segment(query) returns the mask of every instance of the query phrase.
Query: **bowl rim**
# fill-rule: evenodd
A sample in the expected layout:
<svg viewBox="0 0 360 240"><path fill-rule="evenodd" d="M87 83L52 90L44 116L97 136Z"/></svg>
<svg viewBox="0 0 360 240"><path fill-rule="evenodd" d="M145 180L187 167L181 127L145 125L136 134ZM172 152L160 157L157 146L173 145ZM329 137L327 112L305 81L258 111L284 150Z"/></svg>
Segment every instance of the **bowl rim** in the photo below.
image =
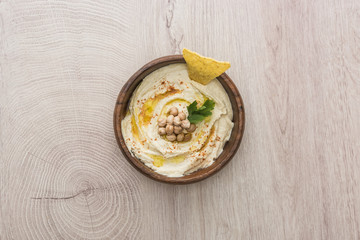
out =
<svg viewBox="0 0 360 240"><path fill-rule="evenodd" d="M239 109L239 130L230 152L223 151L217 158L213 164L206 168L200 169L188 175L180 177L169 177L158 173L153 170L136 157L132 156L125 143L121 129L121 112L124 107L128 108L128 104L132 95L125 101L122 99L130 88L142 74L146 73L136 85L137 86L141 83L143 78L159 68L172 64L181 63L186 63L182 55L168 55L150 61L134 73L123 86L118 95L114 110L113 121L113 125L116 139L119 147L122 153L127 160L133 167L146 176L157 181L170 184L185 184L194 183L205 179L213 175L222 169L235 155L239 147L244 134L245 124L245 111L242 98L236 86L230 77L225 73L222 74L217 78L224 87L224 84L230 88L235 97L236 104ZM216 161L224 154L226 155L223 160L215 165ZM146 72L151 68L160 64L160 67L147 73ZM229 142L228 140L223 147L223 150Z"/></svg>

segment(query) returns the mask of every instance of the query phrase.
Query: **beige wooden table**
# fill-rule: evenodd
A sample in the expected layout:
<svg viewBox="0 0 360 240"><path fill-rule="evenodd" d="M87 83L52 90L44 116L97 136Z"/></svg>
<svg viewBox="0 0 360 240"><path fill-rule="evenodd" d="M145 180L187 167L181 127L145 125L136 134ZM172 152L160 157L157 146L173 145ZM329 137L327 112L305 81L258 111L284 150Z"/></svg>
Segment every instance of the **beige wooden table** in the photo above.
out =
<svg viewBox="0 0 360 240"><path fill-rule="evenodd" d="M246 1L192 1L116 1L42 0L28 1L0 0L0 158L0 239L297 239L360 239L360 0ZM242 145L233 161L217 175L200 183L186 186L172 186L155 182L141 175L126 162L117 145L113 131L112 114L118 92L129 77L146 62L161 56L180 53L184 46L207 56L230 61L232 66L228 73L235 81L244 99L247 121Z"/></svg>

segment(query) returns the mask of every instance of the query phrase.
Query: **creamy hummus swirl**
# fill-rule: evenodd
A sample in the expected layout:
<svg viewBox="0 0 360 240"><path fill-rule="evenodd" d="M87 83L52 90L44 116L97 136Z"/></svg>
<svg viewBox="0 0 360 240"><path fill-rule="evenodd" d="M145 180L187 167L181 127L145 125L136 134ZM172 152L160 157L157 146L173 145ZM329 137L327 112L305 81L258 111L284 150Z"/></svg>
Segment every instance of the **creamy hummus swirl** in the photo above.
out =
<svg viewBox="0 0 360 240"><path fill-rule="evenodd" d="M217 79L212 80L209 84L203 85L189 79L186 64L172 64L161 68L153 72L146 77L133 93L130 101L128 113L121 123L122 133L129 151L146 165L158 173L171 177L179 177L193 172L199 169L209 167L221 153L224 145L229 139L233 126L232 118L233 113L228 95L220 83ZM197 124L197 128L192 135L192 139L188 142L170 142L158 134L158 130L157 121L159 117L166 117L168 110L174 106L188 115L187 106L195 100L201 105L208 99L215 101L215 107L211 115L201 122Z"/></svg>

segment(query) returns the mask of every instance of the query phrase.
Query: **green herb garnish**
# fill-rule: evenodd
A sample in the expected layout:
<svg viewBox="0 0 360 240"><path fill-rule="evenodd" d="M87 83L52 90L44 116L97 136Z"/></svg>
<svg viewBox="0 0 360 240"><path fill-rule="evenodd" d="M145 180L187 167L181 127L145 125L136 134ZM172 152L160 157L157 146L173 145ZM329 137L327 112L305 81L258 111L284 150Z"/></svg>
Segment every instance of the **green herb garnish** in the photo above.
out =
<svg viewBox="0 0 360 240"><path fill-rule="evenodd" d="M210 112L214 109L215 103L215 102L211 100L206 100L204 104L199 108L197 108L197 101L195 101L188 106L187 109L189 114L188 119L190 122L191 123L195 124L200 122L204 120L207 116L211 116L212 114L212 112Z"/></svg>

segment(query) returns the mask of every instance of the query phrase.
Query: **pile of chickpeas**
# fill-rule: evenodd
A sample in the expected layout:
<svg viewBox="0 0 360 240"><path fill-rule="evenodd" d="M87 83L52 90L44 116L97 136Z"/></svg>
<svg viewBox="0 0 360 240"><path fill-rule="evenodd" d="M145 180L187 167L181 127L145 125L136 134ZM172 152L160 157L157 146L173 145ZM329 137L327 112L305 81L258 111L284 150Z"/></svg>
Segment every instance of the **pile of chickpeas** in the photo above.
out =
<svg viewBox="0 0 360 240"><path fill-rule="evenodd" d="M196 130L196 126L195 124L191 124L189 120L186 117L185 113L181 112L179 112L177 107L171 107L169 111L169 114L166 119L165 117L160 117L158 120L158 131L159 135L164 136L165 134L166 139L169 141L174 142L172 141L185 142L191 140L192 134L190 134Z"/></svg>

